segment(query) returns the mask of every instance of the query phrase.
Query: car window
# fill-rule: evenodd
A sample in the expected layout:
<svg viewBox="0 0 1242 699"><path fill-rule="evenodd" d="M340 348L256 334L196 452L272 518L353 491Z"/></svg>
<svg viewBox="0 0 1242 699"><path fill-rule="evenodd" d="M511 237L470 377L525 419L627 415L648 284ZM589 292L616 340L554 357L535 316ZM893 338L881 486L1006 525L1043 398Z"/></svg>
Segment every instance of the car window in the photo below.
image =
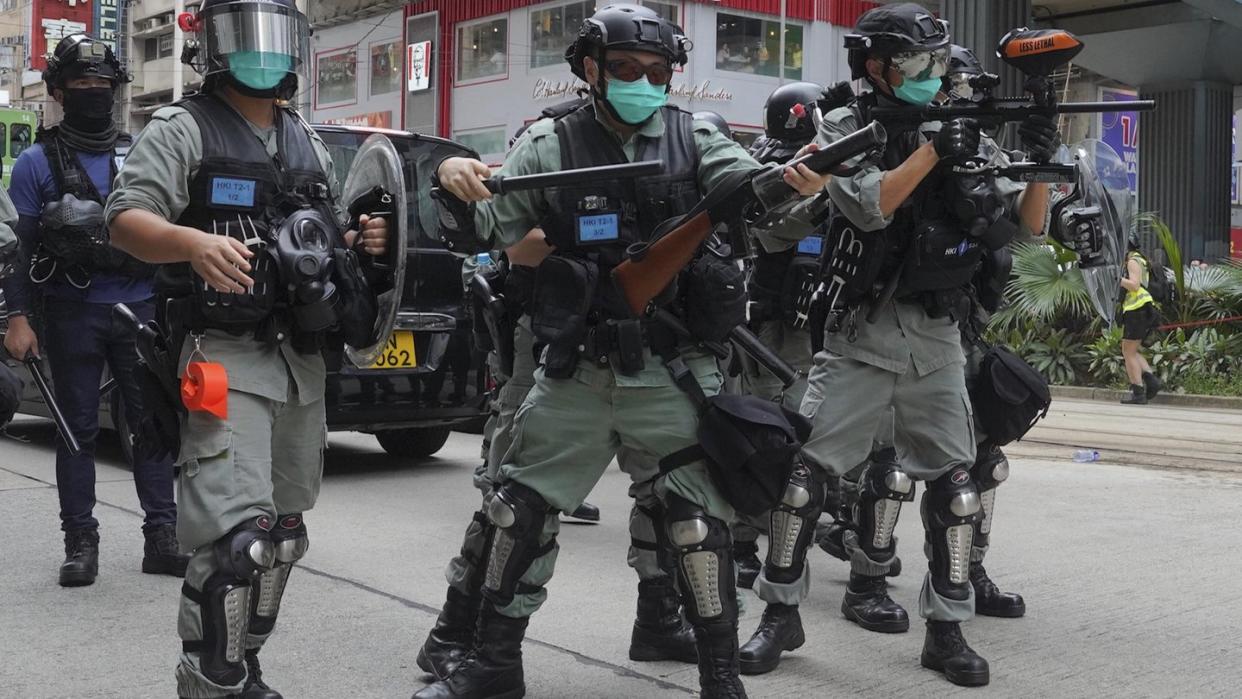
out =
<svg viewBox="0 0 1242 699"><path fill-rule="evenodd" d="M408 203L408 231L412 244L416 247L443 250L437 238L438 221L434 204L430 198L431 176L433 168L443 159L452 155L469 154L464 148L455 144L389 135L404 161ZM358 150L370 133L349 131L323 130L320 134L328 148L338 180L343 184Z"/></svg>

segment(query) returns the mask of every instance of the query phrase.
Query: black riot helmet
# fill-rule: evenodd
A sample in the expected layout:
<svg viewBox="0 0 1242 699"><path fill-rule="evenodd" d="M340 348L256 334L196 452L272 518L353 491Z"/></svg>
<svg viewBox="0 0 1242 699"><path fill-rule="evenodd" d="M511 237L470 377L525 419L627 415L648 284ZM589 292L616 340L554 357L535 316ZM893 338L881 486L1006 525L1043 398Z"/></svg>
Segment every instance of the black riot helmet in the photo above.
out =
<svg viewBox="0 0 1242 699"><path fill-rule="evenodd" d="M853 79L867 78L866 61L870 56L888 59L907 54L930 54L928 63L938 63L941 76L948 58L949 35L947 22L935 18L923 7L913 2L875 7L860 17L853 33L845 35L845 47L848 51L848 61Z"/></svg>
<svg viewBox="0 0 1242 699"><path fill-rule="evenodd" d="M310 29L306 16L298 10L293 0L204 0L196 15L184 15L178 20L183 30L197 36L187 44L181 60L203 76L206 90L218 80L224 80L240 92L249 96L288 99L296 92L298 74L308 62Z"/></svg>
<svg viewBox="0 0 1242 699"><path fill-rule="evenodd" d="M664 55L674 67L685 64L693 44L685 35L681 27L663 18L650 8L634 4L616 4L605 5L584 21L576 39L566 50L565 57L573 74L586 81L583 60L587 55L602 63L602 57L607 49L643 51Z"/></svg>
<svg viewBox="0 0 1242 699"><path fill-rule="evenodd" d="M712 124L723 135L727 138L732 139L731 129L725 119L719 114L713 111L706 110L693 112L692 119L705 121Z"/></svg>
<svg viewBox="0 0 1242 699"><path fill-rule="evenodd" d="M950 49L947 72L943 79L942 91L954 101L961 102L979 102L991 96L991 91L1000 84L999 76L985 71L981 62L971 49L953 43Z"/></svg>
<svg viewBox="0 0 1242 699"><path fill-rule="evenodd" d="M43 73L43 78L47 86L49 94L55 89L64 87L69 80L87 77L99 77L109 80L114 88L120 84L129 82L133 79L124 69L109 46L85 34L74 34L62 38L52 53L47 58L47 68Z"/></svg>
<svg viewBox="0 0 1242 699"><path fill-rule="evenodd" d="M815 137L819 126L820 116L819 101L824 89L821 85L809 82L795 82L783 85L775 89L766 100L764 108L764 131L767 138L790 142L808 142Z"/></svg>

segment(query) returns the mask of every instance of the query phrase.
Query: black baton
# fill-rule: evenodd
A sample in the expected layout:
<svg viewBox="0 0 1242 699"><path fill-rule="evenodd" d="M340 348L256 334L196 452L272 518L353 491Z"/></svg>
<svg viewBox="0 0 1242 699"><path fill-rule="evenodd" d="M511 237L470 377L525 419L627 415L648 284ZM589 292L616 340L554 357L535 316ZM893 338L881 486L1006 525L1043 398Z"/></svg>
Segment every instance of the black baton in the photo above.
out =
<svg viewBox="0 0 1242 699"><path fill-rule="evenodd" d="M56 400L44 373L41 358L30 354L24 361L28 368L36 385L42 396L60 435L71 455L77 456L81 451L81 447L69 426Z"/></svg>
<svg viewBox="0 0 1242 699"><path fill-rule="evenodd" d="M796 382L798 372L768 347L751 331L745 325L739 324L729 332L728 339L732 341L742 350L781 381L784 389ZM695 341L719 359L725 359L731 354L723 343L699 340L693 336L685 324L673 314L662 308L658 308L651 314L655 319L668 327L679 335Z"/></svg>

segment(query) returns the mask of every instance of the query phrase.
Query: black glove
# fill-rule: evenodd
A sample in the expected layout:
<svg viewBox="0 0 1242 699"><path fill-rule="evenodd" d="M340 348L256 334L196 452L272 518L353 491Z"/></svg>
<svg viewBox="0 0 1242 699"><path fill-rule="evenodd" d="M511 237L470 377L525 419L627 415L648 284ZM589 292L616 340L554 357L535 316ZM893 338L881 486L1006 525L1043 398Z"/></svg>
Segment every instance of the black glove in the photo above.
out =
<svg viewBox="0 0 1242 699"><path fill-rule="evenodd" d="M1054 121L1048 116L1041 114L1031 114L1022 121L1018 129L1022 148L1035 163L1048 163L1059 146L1059 135Z"/></svg>
<svg viewBox="0 0 1242 699"><path fill-rule="evenodd" d="M1053 238L1065 248L1078 254L1083 267L1091 267L1103 264L1103 234L1101 218L1102 214L1099 207L1080 207L1067 210L1060 215L1059 220L1053 220L1050 232Z"/></svg>
<svg viewBox="0 0 1242 699"><path fill-rule="evenodd" d="M978 154L980 146L980 126L977 120L970 118L959 118L944 123L933 141L935 151L940 158L949 158L958 159L972 157Z"/></svg>

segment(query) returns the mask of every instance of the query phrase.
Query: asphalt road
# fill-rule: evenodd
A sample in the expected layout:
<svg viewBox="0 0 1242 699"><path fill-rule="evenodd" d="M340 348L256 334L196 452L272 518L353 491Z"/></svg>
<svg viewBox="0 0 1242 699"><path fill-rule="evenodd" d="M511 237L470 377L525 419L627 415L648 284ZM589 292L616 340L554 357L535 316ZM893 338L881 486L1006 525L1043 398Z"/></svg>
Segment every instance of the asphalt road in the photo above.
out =
<svg viewBox="0 0 1242 699"><path fill-rule="evenodd" d="M977 619L964 626L967 638L992 664L992 684L972 695L1025 697L1098 696L1236 696L1242 681L1239 647L1242 643L1242 529L1237 526L1242 483L1231 464L1242 461L1242 413L1111 406L1060 401L1046 428L1014 450L1012 477L1000 492L988 569L1002 586L1025 594L1029 613L1021 620ZM276 632L263 654L266 679L289 698L404 698L423 683L413 657L444 596L443 570L479 497L469 483L480 437L456 434L437 458L415 463L388 458L369 435L334 434L320 504L307 518L312 546L290 583ZM0 449L0 697L171 697L176 654L175 611L180 581L139 573L142 541L136 495L114 440L104 442L98 471L102 550L100 579L89 588L63 589L54 583L61 553L51 429L44 421L19 418ZM565 526L549 601L532 622L524 652L529 697L673 697L696 693L696 669L675 663L632 663L626 655L637 580L625 564L628 478L613 468L591 496L604 512L599 526ZM751 697L940 696L966 694L918 665L922 626L900 635L870 634L846 622L838 612L847 566L813 550L811 597L801 612L809 640L772 674L746 680ZM907 572L893 582L893 597L913 611L919 587L921 529L916 508L908 508L898 529ZM1071 464L1056 425L1075 430L1063 443L1111 439L1100 464ZM749 592L740 635L749 637L763 606Z"/></svg>

